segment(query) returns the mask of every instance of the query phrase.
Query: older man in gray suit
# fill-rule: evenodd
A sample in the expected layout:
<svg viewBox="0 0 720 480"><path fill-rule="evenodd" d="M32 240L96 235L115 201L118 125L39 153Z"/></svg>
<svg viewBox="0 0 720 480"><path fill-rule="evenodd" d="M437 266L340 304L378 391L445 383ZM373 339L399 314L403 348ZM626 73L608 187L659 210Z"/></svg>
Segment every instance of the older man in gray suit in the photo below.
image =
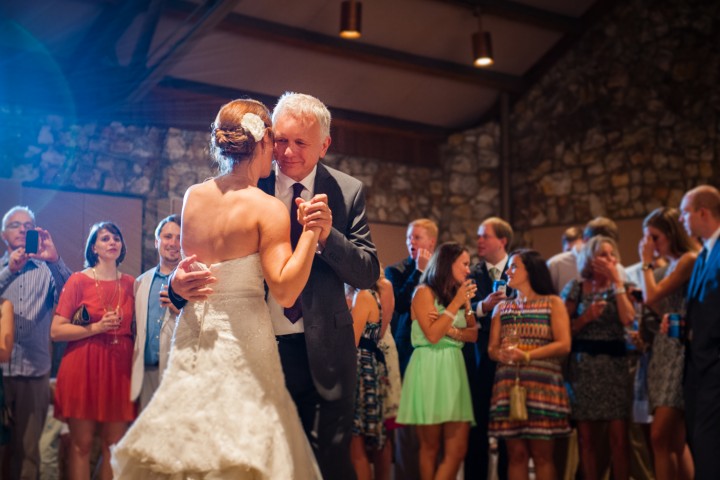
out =
<svg viewBox="0 0 720 480"><path fill-rule="evenodd" d="M280 99L273 112L273 126L276 166L268 178L260 180L258 187L283 201L289 208L291 219L291 239L296 216L295 198L300 197L314 203L314 210L305 220L323 228L309 280L294 307L284 310L269 294L268 301L288 390L296 403L303 426L312 446L323 476L327 479L354 479L355 475L349 453L356 381L356 353L351 315L344 298L344 282L359 288L370 288L379 277L380 270L375 248L372 242L365 212L365 201L360 180L318 163L330 146L330 113L322 102L312 96L287 92ZM212 290L207 284L209 272L177 272L171 283L172 298L178 295L191 300L201 299Z"/></svg>

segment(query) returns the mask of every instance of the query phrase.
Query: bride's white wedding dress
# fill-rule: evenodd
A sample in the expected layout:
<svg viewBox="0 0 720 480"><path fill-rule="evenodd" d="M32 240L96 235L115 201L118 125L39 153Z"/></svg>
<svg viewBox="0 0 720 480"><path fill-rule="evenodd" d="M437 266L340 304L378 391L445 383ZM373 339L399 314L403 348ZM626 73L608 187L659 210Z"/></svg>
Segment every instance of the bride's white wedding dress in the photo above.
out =
<svg viewBox="0 0 720 480"><path fill-rule="evenodd" d="M214 292L206 302L188 303L181 316L175 334L169 362L161 383L151 402L113 450L112 464L115 478L130 479L158 478L167 479L320 479L320 473L299 419L296 408L286 388L276 343L266 302L259 254L211 265L210 269L218 281L213 287Z"/></svg>

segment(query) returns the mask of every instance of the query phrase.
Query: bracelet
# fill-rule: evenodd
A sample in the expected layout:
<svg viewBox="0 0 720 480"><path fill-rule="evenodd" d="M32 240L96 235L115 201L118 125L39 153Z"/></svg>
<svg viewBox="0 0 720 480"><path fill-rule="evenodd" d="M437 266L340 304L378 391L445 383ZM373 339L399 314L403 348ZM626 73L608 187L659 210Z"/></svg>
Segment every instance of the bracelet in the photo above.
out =
<svg viewBox="0 0 720 480"><path fill-rule="evenodd" d="M623 287L617 288L615 289L615 293L616 295L620 294L624 294L626 293L626 289L623 285Z"/></svg>
<svg viewBox="0 0 720 480"><path fill-rule="evenodd" d="M447 310L444 310L442 314L442 315L446 315L450 317L450 318L454 320L456 315L455 313L452 313Z"/></svg>
<svg viewBox="0 0 720 480"><path fill-rule="evenodd" d="M530 364L531 358L529 352L525 351L523 352L524 356L525 365Z"/></svg>

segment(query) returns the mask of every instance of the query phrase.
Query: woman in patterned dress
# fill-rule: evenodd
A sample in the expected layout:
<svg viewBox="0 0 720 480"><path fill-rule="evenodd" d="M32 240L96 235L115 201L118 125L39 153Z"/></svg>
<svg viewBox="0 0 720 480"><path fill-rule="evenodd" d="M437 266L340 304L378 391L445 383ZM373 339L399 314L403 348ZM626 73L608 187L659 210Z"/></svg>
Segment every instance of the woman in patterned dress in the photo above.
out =
<svg viewBox="0 0 720 480"><path fill-rule="evenodd" d="M596 480L599 476L594 439L595 425L607 423L613 476L617 480L628 480L630 461L629 457L628 420L632 404L632 383L625 343L625 327L632 323L635 313L626 285L622 280L617 268L619 255L615 241L608 237L595 236L585 244L578 258L578 268L582 280L573 280L568 283L562 293L571 320L572 348L569 365L569 380L574 395L571 400L572 416L577 422L581 469L585 480Z"/></svg>
<svg viewBox="0 0 720 480"><path fill-rule="evenodd" d="M381 460L391 454L390 445L387 441L387 433L384 420L384 392L388 374L384 356L378 344L388 327L391 315L383 315L383 311L393 305L388 305L388 281L381 278L371 290L356 290L346 284L346 292L350 297L349 302L353 319L356 344L358 348L357 377L355 400L355 408L350 453L358 480L371 480L374 470L376 479L388 478L390 463ZM370 466L371 460L374 465L374 469ZM389 290L392 297L392 285Z"/></svg>
<svg viewBox="0 0 720 480"><path fill-rule="evenodd" d="M507 267L508 286L517 291L517 296L498 304L493 313L488 350L489 356L498 363L491 402L489 434L495 437L505 437L509 458L508 479L529 479L528 459L533 458L537 480L549 480L557 478L553 458L554 438L570 434L569 415L569 403L561 372L561 359L570 352L571 338L568 314L561 298L554 293L550 274L545 262L536 251L520 250L511 254ZM523 421L509 420L509 393L518 375L527 392L528 419Z"/></svg>
<svg viewBox="0 0 720 480"><path fill-rule="evenodd" d="M658 332L658 325L647 325L655 333L651 347L652 351L648 371L648 383L650 406L653 417L651 428L651 440L654 456L655 473L657 480L677 479L691 479L694 475L692 458L686 443L683 392L682 385L684 361L684 346L681 338L673 338ZM644 236L639 244L640 259L643 265L642 276L643 297L647 306L661 316L670 313L685 314L685 294L697 255L697 247L688 236L679 220L679 213L676 209L661 207L650 213L643 222ZM662 279L657 283L651 269L656 256L664 258L670 263Z"/></svg>

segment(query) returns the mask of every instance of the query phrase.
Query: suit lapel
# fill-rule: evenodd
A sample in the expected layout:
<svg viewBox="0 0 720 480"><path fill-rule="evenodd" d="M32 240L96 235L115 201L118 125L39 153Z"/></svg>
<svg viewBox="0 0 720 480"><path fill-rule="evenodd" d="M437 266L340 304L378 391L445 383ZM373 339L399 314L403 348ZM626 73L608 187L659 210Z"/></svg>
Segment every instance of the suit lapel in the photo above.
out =
<svg viewBox="0 0 720 480"><path fill-rule="evenodd" d="M481 260L481 262L479 265L479 277L482 282L482 288L483 292L491 293L492 289L492 284L493 280L491 278L486 264L484 260Z"/></svg>
<svg viewBox="0 0 720 480"><path fill-rule="evenodd" d="M703 288L707 283L708 276L717 269L717 264L720 257L719 249L716 244L706 255L706 259L703 266L700 266L697 261L693 272L690 290L690 297L701 298L702 294ZM702 268L702 272L699 272L700 268Z"/></svg>
<svg viewBox="0 0 720 480"><path fill-rule="evenodd" d="M258 188L259 188L268 195L275 196L275 185L276 179L275 172L272 170L269 176L258 181Z"/></svg>

